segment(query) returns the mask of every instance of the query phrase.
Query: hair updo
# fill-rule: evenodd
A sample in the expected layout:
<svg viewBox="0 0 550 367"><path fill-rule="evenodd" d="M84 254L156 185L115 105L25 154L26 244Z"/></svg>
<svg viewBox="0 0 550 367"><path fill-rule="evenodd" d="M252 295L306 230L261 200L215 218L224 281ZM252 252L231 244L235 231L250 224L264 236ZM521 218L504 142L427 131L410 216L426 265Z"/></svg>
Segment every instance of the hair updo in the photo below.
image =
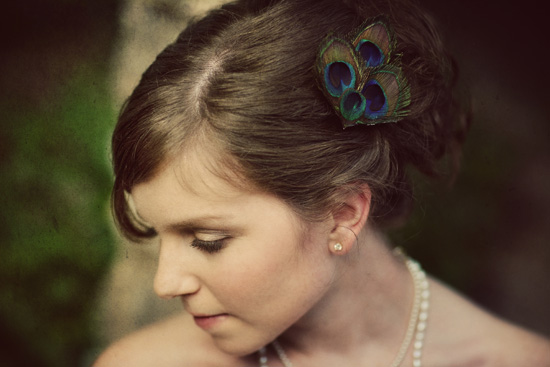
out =
<svg viewBox="0 0 550 367"><path fill-rule="evenodd" d="M226 5L187 27L173 44L169 45L148 69L121 112L112 140L115 181L113 191L113 204L116 220L126 236L134 239L151 236L153 232L136 221L127 203L127 195L135 185L151 179L169 159L185 153L189 147L200 147L206 152L221 148L219 166L244 178L255 186L282 199L306 220L320 220L341 203L341 192L367 184L372 192L370 220L381 227L407 214L411 195L405 169L410 164L429 176L436 174L436 161L462 138L460 121L453 96L454 68L429 17L411 4L392 1L286 0L245 0ZM339 118L317 86L314 73L314 64L321 41L330 32L345 35L360 26L366 19L382 14L387 17L397 39L397 53L402 55L402 67L411 87L410 113L402 121L372 126L357 126L343 129Z"/></svg>

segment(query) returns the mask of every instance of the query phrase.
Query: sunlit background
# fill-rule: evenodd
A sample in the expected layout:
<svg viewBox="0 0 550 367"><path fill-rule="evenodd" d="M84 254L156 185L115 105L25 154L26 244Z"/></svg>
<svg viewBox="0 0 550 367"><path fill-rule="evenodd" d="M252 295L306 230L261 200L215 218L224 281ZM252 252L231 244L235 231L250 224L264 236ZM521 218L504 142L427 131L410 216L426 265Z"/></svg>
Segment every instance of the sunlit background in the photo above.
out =
<svg viewBox="0 0 550 367"><path fill-rule="evenodd" d="M130 3L112 0L26 0L3 5L0 14L0 338L0 366L88 366L100 350L110 341L174 309L172 305L162 310L150 291L155 249L142 250L133 245L122 245L112 226L109 209L109 192L112 179L109 160L109 137L116 120L118 106L128 89L119 85L124 77L135 83L151 57L151 47L160 47L174 36L160 33L184 20L193 9L184 5L175 8L171 0L143 0ZM475 114L474 125L465 148L463 170L452 190L419 183L418 208L408 228L392 235L397 243L407 248L427 269L493 312L539 332L550 335L550 162L549 54L542 15L525 1L521 10L501 2L451 1L423 0L440 21L461 68L463 81L470 86L472 104ZM127 13L142 9L141 18L126 18ZM140 54L146 55L145 62L139 62ZM141 34L152 38L141 41ZM206 3L194 0L193 6Z"/></svg>

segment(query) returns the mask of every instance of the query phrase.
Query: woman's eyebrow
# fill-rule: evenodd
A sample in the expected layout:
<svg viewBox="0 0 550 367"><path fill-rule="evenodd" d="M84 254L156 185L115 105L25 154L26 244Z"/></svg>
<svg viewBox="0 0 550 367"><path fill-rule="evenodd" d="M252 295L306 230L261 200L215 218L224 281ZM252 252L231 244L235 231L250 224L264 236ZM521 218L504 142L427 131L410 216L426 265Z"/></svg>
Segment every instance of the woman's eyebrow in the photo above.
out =
<svg viewBox="0 0 550 367"><path fill-rule="evenodd" d="M226 229L232 217L223 216L211 215L213 216L208 216L186 220L181 221L169 224L166 226L166 230L173 232L191 231L208 230L218 229Z"/></svg>

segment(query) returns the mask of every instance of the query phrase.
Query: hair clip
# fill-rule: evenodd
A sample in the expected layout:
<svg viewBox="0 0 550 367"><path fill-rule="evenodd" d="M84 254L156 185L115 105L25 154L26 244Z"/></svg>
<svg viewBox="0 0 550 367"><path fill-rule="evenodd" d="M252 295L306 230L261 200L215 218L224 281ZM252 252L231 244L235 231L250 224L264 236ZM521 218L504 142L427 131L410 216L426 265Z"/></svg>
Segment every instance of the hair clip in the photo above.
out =
<svg viewBox="0 0 550 367"><path fill-rule="evenodd" d="M343 128L360 124L373 125L381 123L394 122L400 120L406 116L408 112L406 108L410 103L410 88L393 52L395 48L395 40L392 32L382 17L368 20L358 33L348 41L333 34L329 34L322 42L316 62L316 69L321 89L342 120Z"/></svg>

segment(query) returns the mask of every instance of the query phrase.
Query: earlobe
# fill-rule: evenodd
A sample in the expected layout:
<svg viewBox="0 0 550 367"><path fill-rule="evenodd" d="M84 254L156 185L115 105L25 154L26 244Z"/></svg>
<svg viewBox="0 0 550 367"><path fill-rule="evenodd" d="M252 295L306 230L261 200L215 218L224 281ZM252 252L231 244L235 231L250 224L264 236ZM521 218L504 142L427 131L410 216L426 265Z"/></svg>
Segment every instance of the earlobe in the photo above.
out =
<svg viewBox="0 0 550 367"><path fill-rule="evenodd" d="M344 227L339 227L331 233L331 238L329 244L329 250L332 254L337 255L344 255L348 253L353 247L357 242L357 237L353 231L348 228ZM333 240L333 238L337 238L337 240Z"/></svg>
<svg viewBox="0 0 550 367"><path fill-rule="evenodd" d="M365 225L369 215L371 199L371 192L367 185L362 185L358 191L349 192L343 199L342 203L333 213L333 220L334 226L330 235L331 251L336 254L342 254L346 253L353 247L357 240L357 236L361 231Z"/></svg>

